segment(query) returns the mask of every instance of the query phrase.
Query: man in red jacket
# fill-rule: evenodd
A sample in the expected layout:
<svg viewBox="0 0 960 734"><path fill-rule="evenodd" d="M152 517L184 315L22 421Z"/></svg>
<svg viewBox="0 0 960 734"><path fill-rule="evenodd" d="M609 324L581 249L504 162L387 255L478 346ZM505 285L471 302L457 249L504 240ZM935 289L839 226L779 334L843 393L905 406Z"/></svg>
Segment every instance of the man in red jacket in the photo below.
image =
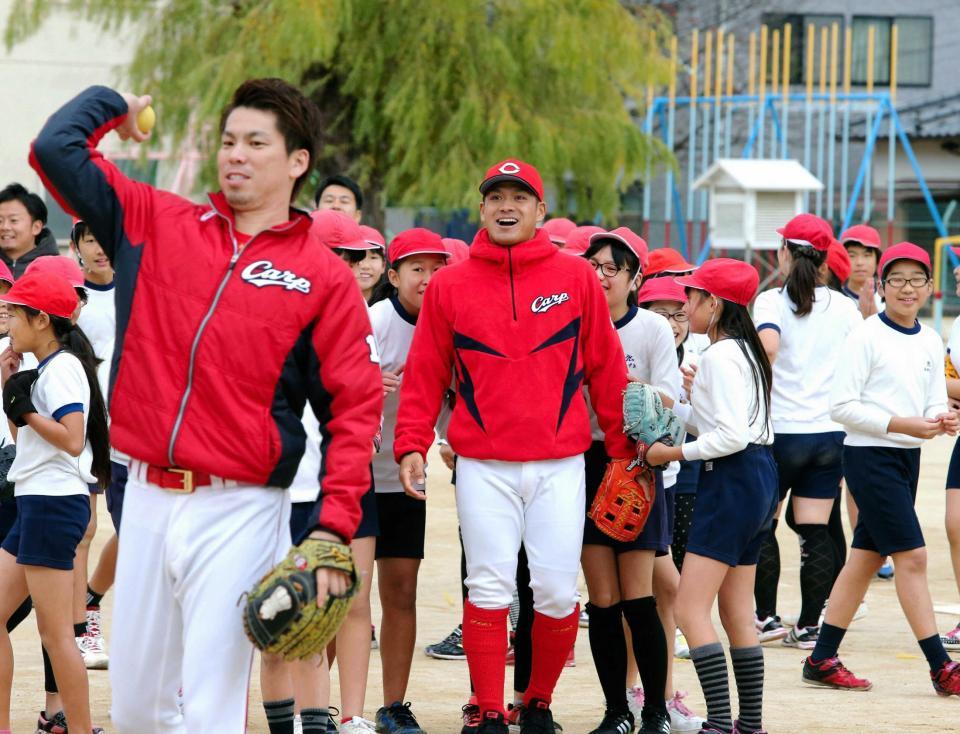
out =
<svg viewBox="0 0 960 734"><path fill-rule="evenodd" d="M404 375L393 449L406 493L423 499L424 462L442 400L455 369L458 394L447 437L457 457L457 504L467 563L468 601L464 604L463 643L482 716L482 734L505 734L503 695L507 614L514 587L518 551L522 542L528 555L535 610L532 671L524 702L523 734L554 734L550 699L578 629L577 582L585 512L583 454L591 443L589 416L582 389L585 382L612 457L627 457L636 452L622 431L621 394L628 380L625 362L598 279L586 260L564 256L537 225L545 213L542 182L534 166L511 158L491 168L482 183L481 228L464 263L438 272L427 290Z"/></svg>
<svg viewBox="0 0 960 734"><path fill-rule="evenodd" d="M245 732L248 681L253 650L244 634L237 600L289 548L289 487L306 443L300 417L307 399L320 422L322 460L318 480L321 498L308 525L311 537L350 540L360 519L360 497L369 485L369 460L382 409L381 379L369 320L351 272L312 232L309 214L290 207L314 163L319 112L301 92L280 79L257 79L241 84L220 120L219 192L202 205L127 178L95 149L101 137L114 128L122 138L147 139L134 122L149 100L96 86L85 91L51 116L31 148L31 163L66 210L86 221L116 270L117 338L111 373L111 445L131 457L117 567L111 662L112 720L118 733ZM317 575L320 598L346 589L345 575L321 570ZM182 685L185 703L181 714L175 696Z"/></svg>

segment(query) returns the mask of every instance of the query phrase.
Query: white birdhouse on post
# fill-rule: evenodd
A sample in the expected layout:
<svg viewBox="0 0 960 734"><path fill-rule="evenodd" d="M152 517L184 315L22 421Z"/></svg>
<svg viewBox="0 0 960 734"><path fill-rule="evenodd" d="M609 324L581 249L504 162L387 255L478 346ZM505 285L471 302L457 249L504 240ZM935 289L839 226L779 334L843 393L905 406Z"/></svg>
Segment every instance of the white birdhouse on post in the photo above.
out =
<svg viewBox="0 0 960 734"><path fill-rule="evenodd" d="M824 185L796 160L768 159L719 159L694 184L695 189L707 189L709 193L708 229L711 247L715 249L744 250L744 257L749 263L751 251L779 249L780 237L775 231L795 215L804 211L804 193L822 190Z"/></svg>

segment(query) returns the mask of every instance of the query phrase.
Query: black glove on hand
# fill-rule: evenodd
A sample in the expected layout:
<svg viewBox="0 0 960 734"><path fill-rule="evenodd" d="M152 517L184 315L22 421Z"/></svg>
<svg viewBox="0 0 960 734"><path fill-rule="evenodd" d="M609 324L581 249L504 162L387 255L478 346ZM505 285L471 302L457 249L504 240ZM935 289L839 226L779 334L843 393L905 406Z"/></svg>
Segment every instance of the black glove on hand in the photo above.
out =
<svg viewBox="0 0 960 734"><path fill-rule="evenodd" d="M18 427L26 426L24 416L30 413L36 413L37 411L31 400L31 387L38 377L38 369L31 369L18 372L11 375L7 380L3 388L3 409L8 418Z"/></svg>

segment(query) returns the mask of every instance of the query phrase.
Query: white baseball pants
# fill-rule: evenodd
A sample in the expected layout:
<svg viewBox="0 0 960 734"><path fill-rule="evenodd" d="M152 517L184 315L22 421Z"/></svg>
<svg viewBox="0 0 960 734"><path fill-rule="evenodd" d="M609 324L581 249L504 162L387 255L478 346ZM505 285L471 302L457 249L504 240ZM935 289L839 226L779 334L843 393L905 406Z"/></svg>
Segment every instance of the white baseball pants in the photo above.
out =
<svg viewBox="0 0 960 734"><path fill-rule="evenodd" d="M517 556L522 541L528 557L535 610L548 617L560 619L572 613L578 600L577 584L585 516L585 482L583 456L577 455L569 458L522 463L458 458L457 469L456 498L468 573L466 583L470 602L481 609L508 608L516 585Z"/></svg>
<svg viewBox="0 0 960 734"><path fill-rule="evenodd" d="M243 629L239 599L289 549L289 492L258 486L218 486L198 488L193 494L176 494L146 483L143 465L133 461L125 493L116 576L111 648L112 721L117 734L241 734L246 731L247 695L254 650ZM184 698L183 715L178 708L175 695L182 685Z"/></svg>

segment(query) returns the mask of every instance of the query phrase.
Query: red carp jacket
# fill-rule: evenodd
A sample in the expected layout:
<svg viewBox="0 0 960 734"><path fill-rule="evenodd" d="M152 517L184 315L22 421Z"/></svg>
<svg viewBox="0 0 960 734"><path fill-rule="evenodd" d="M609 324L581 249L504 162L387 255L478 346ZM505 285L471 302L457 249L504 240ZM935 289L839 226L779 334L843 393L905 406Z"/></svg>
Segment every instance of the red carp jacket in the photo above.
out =
<svg viewBox="0 0 960 734"><path fill-rule="evenodd" d="M605 437L607 453L616 458L635 455L635 448L622 431L622 394L627 382L627 367L597 275L584 259L561 253L541 229L533 239L511 247L497 246L482 229L473 242L468 260L439 270L428 285L404 372L393 452L397 461L412 451L424 456L434 439L434 425L454 371L457 395L447 437L456 454L474 459L522 462L563 458L586 452L591 443L590 421L582 387L585 383Z"/></svg>
<svg viewBox="0 0 960 734"><path fill-rule="evenodd" d="M127 178L95 148L101 138L125 119L128 105L118 93L104 87L91 87L52 115L31 147L30 163L65 209L86 221L116 269L117 337L111 372L111 445L132 458L164 467L181 467L251 484L284 487L293 481L306 441L300 417L307 399L320 423L322 459L318 481L321 497L311 524L351 539L360 519L360 498L369 487L369 463L382 409L382 385L371 327L359 289L347 266L310 232L310 216L292 209L290 221L255 234L243 248L238 247L233 212L221 194L210 195L208 204L199 204Z"/></svg>

